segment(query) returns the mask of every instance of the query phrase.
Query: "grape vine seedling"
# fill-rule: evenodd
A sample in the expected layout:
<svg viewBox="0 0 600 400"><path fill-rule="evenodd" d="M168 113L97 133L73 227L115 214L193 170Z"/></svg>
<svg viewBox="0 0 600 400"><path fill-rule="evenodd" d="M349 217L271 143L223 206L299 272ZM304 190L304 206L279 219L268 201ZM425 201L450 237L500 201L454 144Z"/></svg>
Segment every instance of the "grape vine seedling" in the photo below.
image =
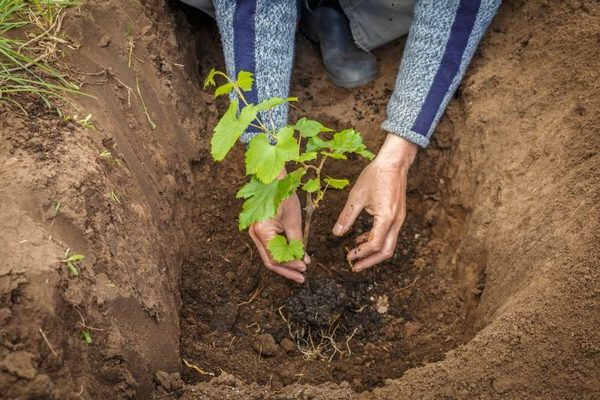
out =
<svg viewBox="0 0 600 400"><path fill-rule="evenodd" d="M300 189L306 193L305 218L303 241L297 239L289 241L282 235L277 235L266 245L275 261L284 262L302 259L308 240L313 212L320 204L329 188L342 189L349 184L348 179L327 176L324 172L325 163L328 159L347 160L347 155L353 153L371 160L374 156L364 145L362 136L352 128L336 132L317 121L305 118L298 120L295 125L288 125L278 129L272 123L272 110L283 103L298 101L296 97L282 98L274 97L255 104L248 103L243 93L252 90L253 74L241 70L235 80L222 72L212 68L204 83L204 87L215 86L215 97L233 93L229 106L215 127L211 141L211 155L215 161L222 161L245 131L249 129L258 132L249 143L245 153L246 174L251 178L237 193L237 198L245 199L239 218L239 230L245 230L252 224L275 216L280 203ZM296 168L282 178L277 178L287 163L294 163ZM218 87L215 78L224 79L224 83Z"/></svg>

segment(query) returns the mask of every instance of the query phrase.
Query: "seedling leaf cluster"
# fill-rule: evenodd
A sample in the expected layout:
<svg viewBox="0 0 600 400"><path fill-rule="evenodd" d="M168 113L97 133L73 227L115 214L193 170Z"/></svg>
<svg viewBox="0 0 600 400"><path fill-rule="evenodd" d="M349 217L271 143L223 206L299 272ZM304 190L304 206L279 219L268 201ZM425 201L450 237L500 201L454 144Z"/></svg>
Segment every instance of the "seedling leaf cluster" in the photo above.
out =
<svg viewBox="0 0 600 400"><path fill-rule="evenodd" d="M223 161L244 132L249 131L257 133L249 142L245 154L245 170L250 179L237 193L237 198L245 200L239 218L239 229L244 230L256 222L267 220L275 216L280 204L299 190L306 194L304 239L288 241L283 235L277 235L269 242L267 247L276 261L283 262L302 259L308 239L313 212L320 204L328 189L343 189L349 184L349 180L341 177L331 177L324 172L327 159L346 160L351 153L371 160L374 156L364 145L362 135L353 129L347 129L337 132L317 121L303 117L294 124L278 128L274 125L272 115L273 109L284 103L299 101L294 97L282 98L274 97L255 104L249 103L243 94L253 88L253 74L241 70L235 80L223 72L212 69L204 82L204 87L215 87L215 96L231 95L230 104L214 129L211 141L211 155L215 161ZM217 80L224 82L218 86ZM281 172L287 169L287 175Z"/></svg>

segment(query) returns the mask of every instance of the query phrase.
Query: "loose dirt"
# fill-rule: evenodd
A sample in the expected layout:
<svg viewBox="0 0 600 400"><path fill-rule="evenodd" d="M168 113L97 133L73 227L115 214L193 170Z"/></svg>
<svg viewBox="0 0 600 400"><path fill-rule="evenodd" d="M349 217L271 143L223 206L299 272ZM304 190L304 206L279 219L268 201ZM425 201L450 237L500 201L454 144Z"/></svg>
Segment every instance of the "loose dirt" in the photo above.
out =
<svg viewBox="0 0 600 400"><path fill-rule="evenodd" d="M216 29L211 21L186 7L161 1L109 0L70 10L63 23L68 44L58 65L96 98L72 98L77 110L61 106L71 114L92 115L93 130L61 116L32 99L26 99L28 118L0 102L0 224L0 367L0 398L312 399L489 398L600 399L600 290L598 274L600 93L597 61L600 57L600 6L593 1L506 2L493 22L464 81L441 122L431 146L420 154L410 173L407 218L393 259L362 274L351 273L343 255L356 235L369 229L369 219L362 215L349 236L336 239L330 232L348 192L328 193L329 199L317 212L308 250L312 258L305 285L297 285L265 271L247 234L238 232L235 221L240 205L233 194L244 181L241 149L222 165L211 162L208 150L209 133L224 105L200 89L200 80L210 67L223 65ZM299 35L291 93L301 99L291 118L311 116L335 128L357 127L373 151L381 145L384 135L380 128L401 56L402 40L375 51L381 72L373 84L351 91L335 87L326 79L315 46ZM66 250L85 255L78 278L71 277L61 260ZM354 181L365 164L354 159L331 172ZM109 150L118 163L97 156L103 150ZM93 335L89 346L80 337L84 329Z"/></svg>

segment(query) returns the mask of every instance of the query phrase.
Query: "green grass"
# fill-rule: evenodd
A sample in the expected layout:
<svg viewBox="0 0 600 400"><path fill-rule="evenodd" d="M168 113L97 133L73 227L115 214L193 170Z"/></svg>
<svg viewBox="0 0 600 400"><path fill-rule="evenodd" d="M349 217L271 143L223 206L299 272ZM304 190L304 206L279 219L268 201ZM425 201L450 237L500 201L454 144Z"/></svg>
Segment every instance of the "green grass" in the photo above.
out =
<svg viewBox="0 0 600 400"><path fill-rule="evenodd" d="M20 102L20 94L29 93L37 95L51 108L50 98L61 97L67 92L82 94L79 86L66 79L63 75L48 64L48 60L54 56L58 50L58 45L65 42L60 36L60 29L62 22L64 7L76 5L73 1L61 0L0 0L0 101L8 102L18 107L26 113Z"/></svg>

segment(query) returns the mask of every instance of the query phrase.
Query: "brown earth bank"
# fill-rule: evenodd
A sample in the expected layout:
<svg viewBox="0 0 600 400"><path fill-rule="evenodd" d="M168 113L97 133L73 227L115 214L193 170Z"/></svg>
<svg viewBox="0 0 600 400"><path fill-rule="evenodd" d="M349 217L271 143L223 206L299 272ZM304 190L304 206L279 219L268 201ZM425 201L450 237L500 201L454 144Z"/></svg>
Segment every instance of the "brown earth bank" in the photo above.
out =
<svg viewBox="0 0 600 400"><path fill-rule="evenodd" d="M600 5L592 1L506 2L492 24L467 75L438 128L431 147L421 152L410 174L407 218L394 259L364 274L350 274L342 256L354 235L370 226L363 217L348 238L336 239L329 233L348 192L334 193L319 211L308 249L313 259L308 275L309 286L292 284L263 270L247 235L237 231L235 220L240 205L233 195L244 180L240 148L225 164L214 165L207 152L209 133L224 105L201 90L199 82L210 67L223 64L214 23L188 8L158 0L93 1L69 12L63 23L70 46L57 66L78 81L93 98L78 97L61 107L63 114L92 115L93 129L63 118L33 99L26 99L28 118L0 102L0 224L0 398L32 398L335 399L600 398L600 348L599 225ZM376 151L385 135L379 129L401 55L402 41L377 49L381 76L367 87L348 92L328 82L313 45L299 36L291 93L301 100L291 119L310 115L337 129L353 126L364 133L368 146ZM290 330L307 326L337 327L332 335L340 351L330 346L322 353L289 339ZM63 260L66 251L85 255L78 278L70 276ZM364 165L356 159L349 166L334 165L333 172L354 180ZM324 320L311 317L315 307L326 312ZM80 338L83 330L93 335L89 346Z"/></svg>

